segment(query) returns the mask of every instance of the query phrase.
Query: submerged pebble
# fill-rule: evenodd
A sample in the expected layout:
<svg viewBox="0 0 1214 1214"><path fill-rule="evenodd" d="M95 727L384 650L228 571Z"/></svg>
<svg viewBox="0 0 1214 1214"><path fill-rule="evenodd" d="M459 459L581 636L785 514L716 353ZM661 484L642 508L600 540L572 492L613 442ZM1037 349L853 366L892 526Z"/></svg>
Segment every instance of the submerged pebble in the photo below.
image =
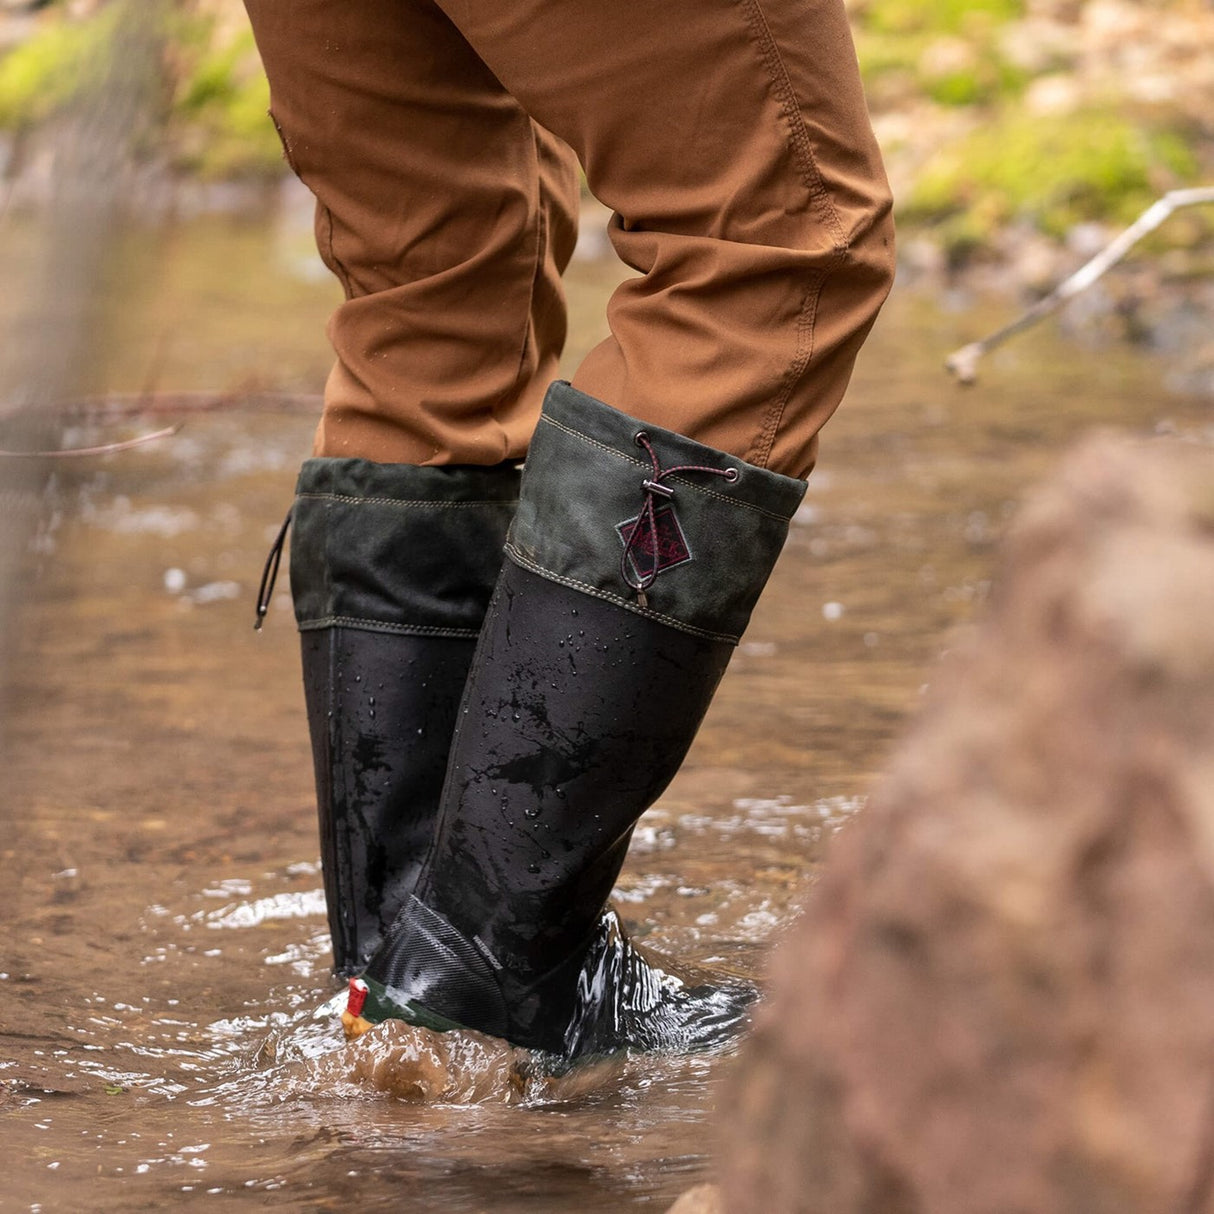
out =
<svg viewBox="0 0 1214 1214"><path fill-rule="evenodd" d="M618 1084L626 1066L626 1056L597 1060L567 1069L534 1052L509 1045L506 1041L470 1031L437 1032L390 1019L363 1033L357 1040L306 1062L308 1086L314 1095L327 1089L336 1092L351 1082L406 1102L423 1104L542 1103L572 1100Z"/></svg>

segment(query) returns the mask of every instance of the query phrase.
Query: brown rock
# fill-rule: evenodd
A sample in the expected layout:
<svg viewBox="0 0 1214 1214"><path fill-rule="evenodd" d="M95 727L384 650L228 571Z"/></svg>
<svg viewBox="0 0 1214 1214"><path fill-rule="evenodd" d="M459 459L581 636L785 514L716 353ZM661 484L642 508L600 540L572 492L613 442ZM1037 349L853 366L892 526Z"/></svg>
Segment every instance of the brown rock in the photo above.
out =
<svg viewBox="0 0 1214 1214"><path fill-rule="evenodd" d="M733 1130L724 1188L729 1214L1183 1214L1214 1209L1214 451L1175 443L1135 444L1105 437L1089 441L1025 507L1009 541L990 617L942 675L928 707L896 757L889 779L839 843L804 915L773 959L772 995L761 1010L729 1103Z"/></svg>
<svg viewBox="0 0 1214 1214"><path fill-rule="evenodd" d="M724 1214L725 1208L722 1203L721 1193L718 1186L711 1184L700 1184L684 1192L668 1210L666 1214Z"/></svg>

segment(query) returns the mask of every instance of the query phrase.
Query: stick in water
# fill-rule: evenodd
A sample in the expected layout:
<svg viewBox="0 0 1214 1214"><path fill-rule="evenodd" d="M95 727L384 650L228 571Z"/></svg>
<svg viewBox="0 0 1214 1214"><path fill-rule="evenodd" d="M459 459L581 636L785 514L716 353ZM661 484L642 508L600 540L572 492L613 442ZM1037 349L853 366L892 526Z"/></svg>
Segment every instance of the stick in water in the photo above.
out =
<svg viewBox="0 0 1214 1214"><path fill-rule="evenodd" d="M946 359L945 366L962 384L973 384L977 378L977 365L981 357L1016 334L1032 326L1093 284L1111 268L1123 259L1136 244L1157 228L1178 209L1195 205L1214 204L1214 186L1171 191L1155 202L1127 229L1104 249L1014 321L987 337L958 349Z"/></svg>
<svg viewBox="0 0 1214 1214"><path fill-rule="evenodd" d="M147 443L174 436L181 429L183 422L173 426L127 440L94 447L39 451L20 452L0 449L0 458L67 458L102 455L129 450Z"/></svg>

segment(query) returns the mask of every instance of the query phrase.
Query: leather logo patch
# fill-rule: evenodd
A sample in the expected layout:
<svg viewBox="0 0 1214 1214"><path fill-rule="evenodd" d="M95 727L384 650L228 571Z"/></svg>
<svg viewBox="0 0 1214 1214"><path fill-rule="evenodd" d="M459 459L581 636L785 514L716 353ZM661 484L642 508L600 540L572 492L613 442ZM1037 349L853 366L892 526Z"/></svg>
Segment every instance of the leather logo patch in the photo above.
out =
<svg viewBox="0 0 1214 1214"><path fill-rule="evenodd" d="M631 548L628 558L634 574L639 580L654 570L654 553L656 540L658 573L693 560L693 556L672 504L661 504L654 511L656 533L649 527L646 513L617 524L616 529L622 544L626 546L635 527L641 528Z"/></svg>

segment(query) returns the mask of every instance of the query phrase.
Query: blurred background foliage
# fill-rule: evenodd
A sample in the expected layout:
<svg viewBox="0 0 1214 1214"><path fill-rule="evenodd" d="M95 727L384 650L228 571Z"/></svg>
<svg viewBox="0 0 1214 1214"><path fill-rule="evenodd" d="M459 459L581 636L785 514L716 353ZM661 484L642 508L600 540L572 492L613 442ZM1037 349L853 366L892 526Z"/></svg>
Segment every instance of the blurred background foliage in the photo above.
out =
<svg viewBox="0 0 1214 1214"><path fill-rule="evenodd" d="M178 0L168 46L170 95L165 98L169 121L167 151L170 169L210 180L255 177L275 178L282 172L281 145L267 117L269 90L240 0ZM0 49L0 129L16 136L52 116L74 94L81 72L104 57L98 51L108 43L114 7L99 0L57 0L36 6L17 0L8 0L10 29Z"/></svg>
<svg viewBox="0 0 1214 1214"><path fill-rule="evenodd" d="M903 230L931 241L953 266L1006 252L1007 234L1062 242L1083 225L1121 226L1167 189L1214 179L1214 6L1203 0L847 0L870 104L895 187ZM206 181L276 179L284 170L278 139L267 119L268 90L239 0L179 0L170 50L167 168ZM94 48L106 37L109 6L101 0L0 0L5 19L0 47L0 129L15 137L53 115L95 59ZM1158 240L1188 248L1207 247L1214 231L1208 210L1179 215Z"/></svg>
<svg viewBox="0 0 1214 1214"><path fill-rule="evenodd" d="M1214 7L1205 0L942 0L926 5L909 0L856 0L849 4L871 107L897 192L904 227L927 229L958 259L983 251L1009 226L1060 239L1085 223L1125 224L1166 190L1214 179ZM1210 216L1196 211L1176 218L1166 233L1169 243L1198 245L1211 237Z"/></svg>

